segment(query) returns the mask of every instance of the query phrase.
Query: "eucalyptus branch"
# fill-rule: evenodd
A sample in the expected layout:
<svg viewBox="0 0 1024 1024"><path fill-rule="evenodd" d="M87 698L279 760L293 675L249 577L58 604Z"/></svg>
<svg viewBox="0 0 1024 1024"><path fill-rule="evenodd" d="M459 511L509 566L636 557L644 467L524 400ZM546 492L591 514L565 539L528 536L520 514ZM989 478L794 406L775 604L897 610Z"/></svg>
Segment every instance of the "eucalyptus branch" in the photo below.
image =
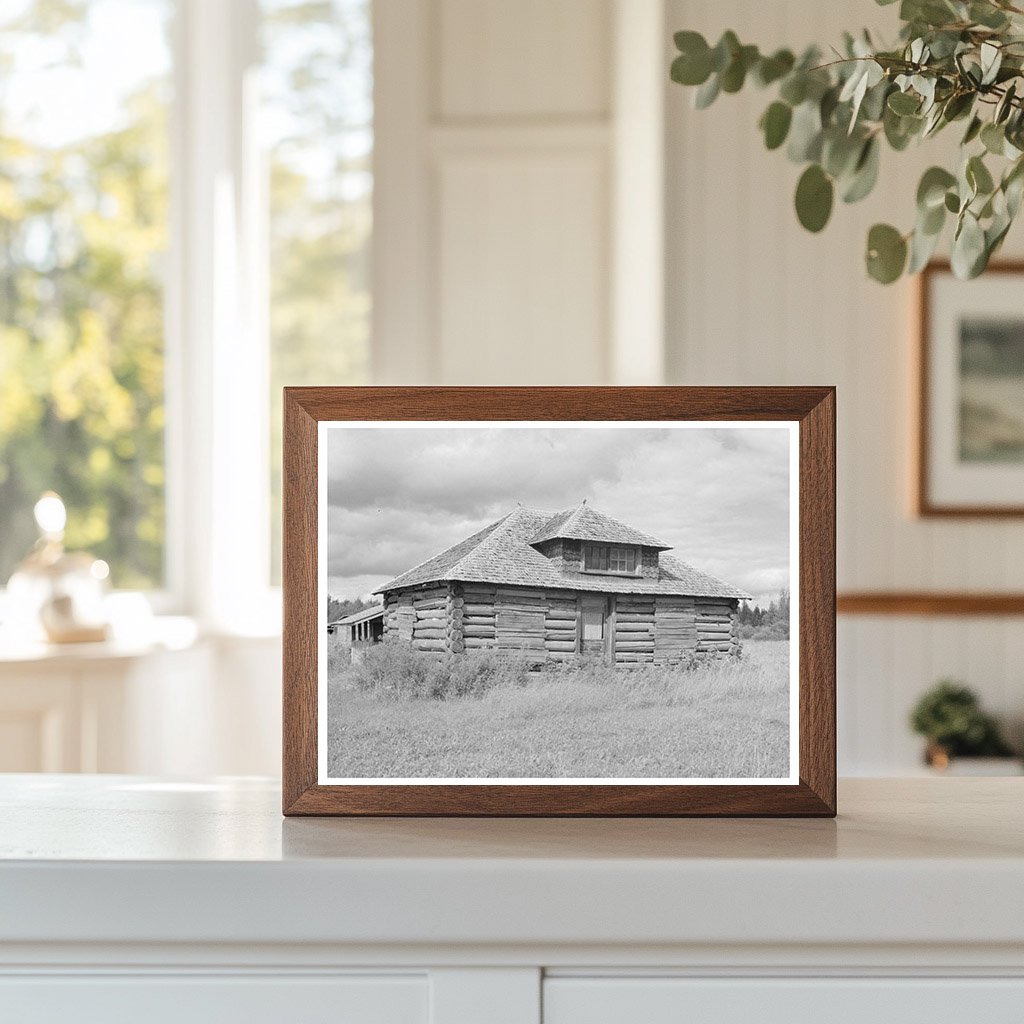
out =
<svg viewBox="0 0 1024 1024"><path fill-rule="evenodd" d="M899 45L889 50L876 48L866 32L859 40L847 34L842 48L831 48L837 59L823 62L816 47L798 57L787 49L766 55L728 30L713 47L699 33L683 31L674 36L679 54L673 62L670 76L680 84L696 87L696 106L706 108L722 93L739 92L749 81L777 92L758 122L768 150L784 147L790 160L804 166L794 197L799 222L810 231L821 231L830 219L837 194L846 203L861 201L874 189L880 171L879 152L884 143L899 152L959 121L965 126L957 168L930 167L917 188L915 225L907 232L879 223L869 230L865 264L870 275L884 284L923 268L932 257L948 221L953 220L952 266L960 277L978 276L1001 245L1022 204L1024 187L1024 26L1014 16L1024 17L1024 10L1008 0L901 0ZM875 0L885 7L895 0Z"/></svg>

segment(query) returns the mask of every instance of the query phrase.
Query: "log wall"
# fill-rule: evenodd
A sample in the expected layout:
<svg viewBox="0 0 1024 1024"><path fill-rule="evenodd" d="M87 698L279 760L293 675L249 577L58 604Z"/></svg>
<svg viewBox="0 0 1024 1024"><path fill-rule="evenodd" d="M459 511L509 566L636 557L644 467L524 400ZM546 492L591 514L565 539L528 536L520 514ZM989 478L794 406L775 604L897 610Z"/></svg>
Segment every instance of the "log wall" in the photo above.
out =
<svg viewBox="0 0 1024 1024"><path fill-rule="evenodd" d="M506 650L544 651L547 596L544 590L532 590L517 588L497 588L495 602L495 629L498 647Z"/></svg>
<svg viewBox="0 0 1024 1024"><path fill-rule="evenodd" d="M737 632L737 602L733 600L710 598L696 598L697 652L715 652L728 654L739 653L739 640Z"/></svg>
<svg viewBox="0 0 1024 1024"><path fill-rule="evenodd" d="M479 583L452 583L386 595L384 620L385 634L411 643L419 650L442 654L487 649L516 650L538 655L539 660L562 661L577 658L581 650L581 600L577 592L505 587ZM673 666L685 663L695 654L737 654L740 646L737 631L737 602L724 599L620 594L610 595L606 632L613 640L614 662L623 666L650 663Z"/></svg>
<svg viewBox="0 0 1024 1024"><path fill-rule="evenodd" d="M495 605L496 587L489 584L465 583L461 585L464 602L463 607L463 637L464 649L468 651L497 647Z"/></svg>
<svg viewBox="0 0 1024 1024"><path fill-rule="evenodd" d="M659 596L656 600L654 629L655 643L655 663L667 665L677 665L687 661L698 645L698 637L695 599L691 597L673 596Z"/></svg>
<svg viewBox="0 0 1024 1024"><path fill-rule="evenodd" d="M580 627L578 601L576 594L571 592L548 591L546 599L544 625L544 644L547 660L556 661L565 661L578 657Z"/></svg>
<svg viewBox="0 0 1024 1024"><path fill-rule="evenodd" d="M614 597L608 623L614 638L614 660L616 664L634 664L653 663L655 659L655 632L656 620L655 609L656 599L649 595L618 595Z"/></svg>

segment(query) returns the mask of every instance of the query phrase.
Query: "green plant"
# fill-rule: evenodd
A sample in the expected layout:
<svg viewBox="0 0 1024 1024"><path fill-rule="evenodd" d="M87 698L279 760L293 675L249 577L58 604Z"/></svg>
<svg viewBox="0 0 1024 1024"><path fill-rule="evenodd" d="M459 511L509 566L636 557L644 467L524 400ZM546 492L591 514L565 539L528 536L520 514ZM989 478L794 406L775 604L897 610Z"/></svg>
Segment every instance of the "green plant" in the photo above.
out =
<svg viewBox="0 0 1024 1024"><path fill-rule="evenodd" d="M786 145L790 161L807 165L796 186L795 205L799 222L812 233L822 230L830 219L836 194L849 204L865 198L877 183L882 143L903 152L913 140L931 137L957 121L964 126L958 168L929 167L917 186L915 226L907 233L887 224L874 224L867 237L866 268L873 279L885 284L922 269L933 255L949 216L955 221L950 261L957 276L970 279L982 273L1018 213L1024 193L1024 10L1009 0L901 0L899 45L879 48L866 31L858 39L848 33L830 58L813 46L798 57L786 48L767 55L727 30L713 48L698 32L682 31L674 36L679 55L671 65L671 78L680 84L696 87L696 107L707 108L721 92L736 93L750 80L762 87L772 86L777 95L758 122L769 151ZM875 0L882 7L897 0Z"/></svg>
<svg viewBox="0 0 1024 1024"><path fill-rule="evenodd" d="M1014 753L1004 739L995 720L980 708L977 696L970 689L951 680L943 680L923 695L910 716L910 724L915 732L924 736L951 756L1007 756Z"/></svg>

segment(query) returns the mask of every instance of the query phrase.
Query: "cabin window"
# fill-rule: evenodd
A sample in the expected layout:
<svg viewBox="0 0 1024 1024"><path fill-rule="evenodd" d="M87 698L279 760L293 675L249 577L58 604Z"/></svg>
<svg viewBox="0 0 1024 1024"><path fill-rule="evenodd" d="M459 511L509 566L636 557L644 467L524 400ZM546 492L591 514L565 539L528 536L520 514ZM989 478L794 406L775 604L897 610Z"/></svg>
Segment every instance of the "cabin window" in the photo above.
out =
<svg viewBox="0 0 1024 1024"><path fill-rule="evenodd" d="M604 613L602 607L584 605L582 612L583 640L602 640L604 636Z"/></svg>
<svg viewBox="0 0 1024 1024"><path fill-rule="evenodd" d="M640 549L633 546L615 545L585 544L583 571L624 575L638 575L640 567Z"/></svg>

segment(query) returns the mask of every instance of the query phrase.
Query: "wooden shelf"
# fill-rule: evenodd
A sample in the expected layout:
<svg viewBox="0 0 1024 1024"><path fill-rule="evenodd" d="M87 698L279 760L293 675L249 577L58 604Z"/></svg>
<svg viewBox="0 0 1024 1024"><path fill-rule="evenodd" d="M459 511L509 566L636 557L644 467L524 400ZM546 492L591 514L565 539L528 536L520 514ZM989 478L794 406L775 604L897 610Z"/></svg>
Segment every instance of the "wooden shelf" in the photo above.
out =
<svg viewBox="0 0 1024 1024"><path fill-rule="evenodd" d="M1024 593L978 593L926 592L848 592L837 595L837 614L844 615L946 616L953 617L976 616L1007 616L1024 615Z"/></svg>

